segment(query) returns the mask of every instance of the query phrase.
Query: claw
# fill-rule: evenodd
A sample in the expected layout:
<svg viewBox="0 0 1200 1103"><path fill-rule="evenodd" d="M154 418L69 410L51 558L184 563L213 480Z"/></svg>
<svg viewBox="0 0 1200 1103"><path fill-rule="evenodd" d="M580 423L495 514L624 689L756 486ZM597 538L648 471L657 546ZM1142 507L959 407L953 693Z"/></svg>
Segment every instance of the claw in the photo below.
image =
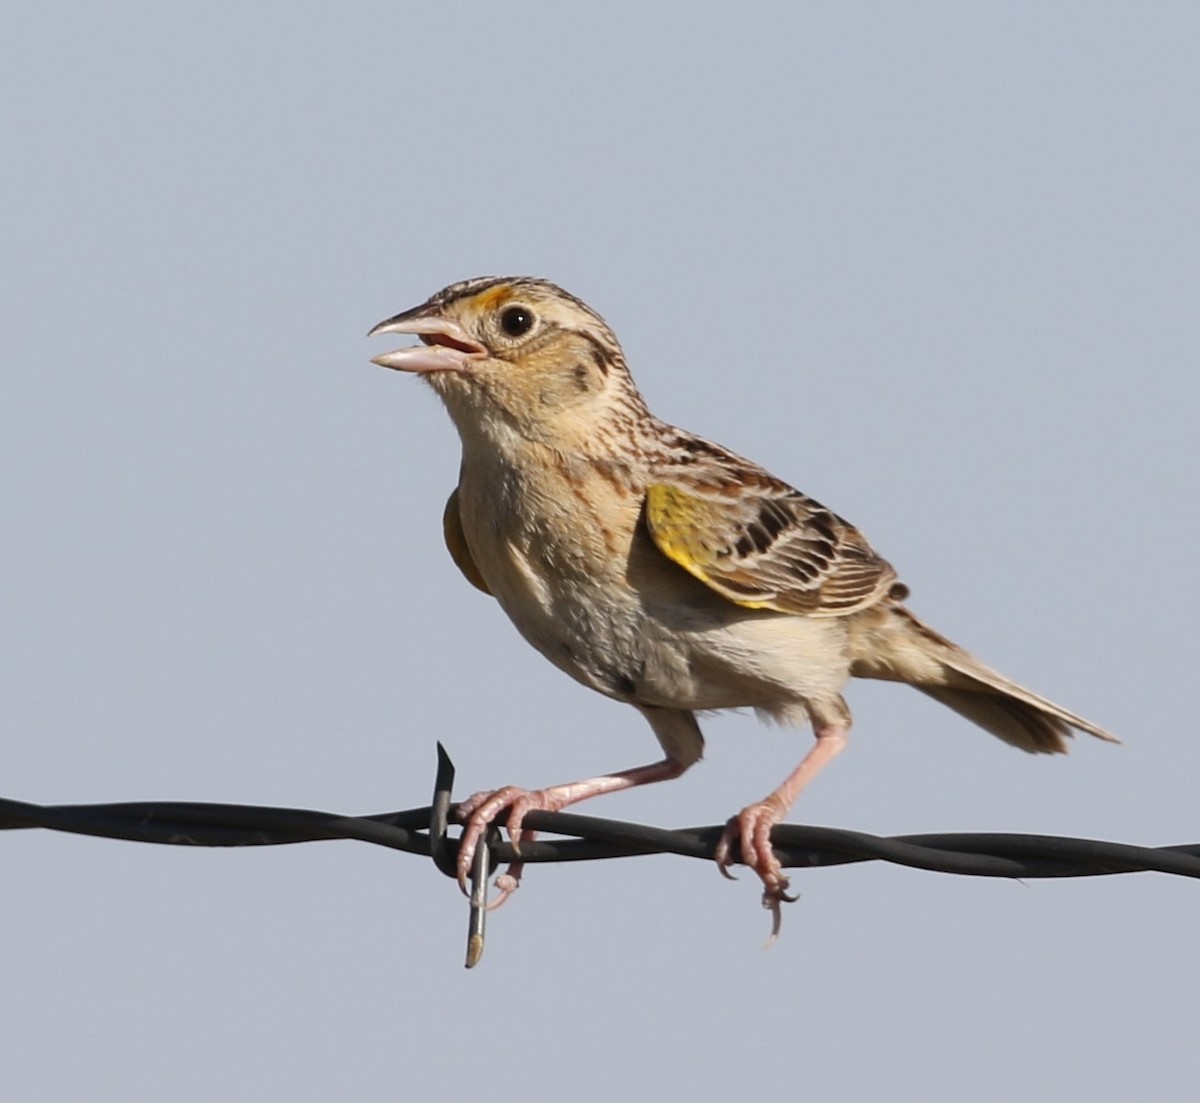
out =
<svg viewBox="0 0 1200 1103"><path fill-rule="evenodd" d="M459 843L455 873L465 894L474 854L496 816L508 808L506 827L517 859L496 883L502 895L490 906L496 907L516 889L521 874L520 845L522 839L533 840L536 832L523 830L522 821L529 812L535 810L553 812L591 797L677 777L687 768L681 761L668 757L657 763L544 789L530 791L513 786L477 793L456 807L455 817L464 827Z"/></svg>
<svg viewBox="0 0 1200 1103"><path fill-rule="evenodd" d="M783 811L776 802L769 799L748 807L728 821L714 854L718 870L729 879L737 879L728 872L735 846L744 864L753 869L763 884L762 906L772 913L771 933L763 948L772 946L780 933L782 918L781 904L794 902L798 897L788 893L789 881L773 851L770 838L772 827L782 819Z"/></svg>
<svg viewBox="0 0 1200 1103"><path fill-rule="evenodd" d="M727 823L724 831L715 849L714 858L719 872L726 880L737 881L737 877L728 871L732 863L732 859L730 854L732 845L737 833L737 826L736 819L731 819Z"/></svg>
<svg viewBox="0 0 1200 1103"><path fill-rule="evenodd" d="M477 793L457 806L454 817L464 825L459 847L456 870L460 886L468 896L467 883L475 853L495 817L508 808L509 812L505 825L514 851L519 857L521 839L533 840L536 832L523 830L522 822L527 812L537 809L553 809L553 805L543 791L530 791L513 786L508 786L497 790ZM488 909L493 910L504 902L519 885L522 864L518 861L511 864L506 872L494 882L501 895L489 903Z"/></svg>
<svg viewBox="0 0 1200 1103"><path fill-rule="evenodd" d="M780 898L768 892L764 892L762 901L763 907L769 910L772 914L772 922L770 934L763 946L764 950L770 949L775 943L781 930L782 915Z"/></svg>
<svg viewBox="0 0 1200 1103"><path fill-rule="evenodd" d="M488 911L494 911L504 904L520 886L520 878L519 863L513 863L505 873L498 876L493 883L499 894L488 905Z"/></svg>
<svg viewBox="0 0 1200 1103"><path fill-rule="evenodd" d="M776 941L780 933L782 921L782 915L781 904L786 903L795 903L799 898L799 894L791 895L786 890L789 883L786 878L782 878L780 883L776 888L765 888L762 898L762 906L772 913L772 923L770 935L764 944L763 949L770 949Z"/></svg>

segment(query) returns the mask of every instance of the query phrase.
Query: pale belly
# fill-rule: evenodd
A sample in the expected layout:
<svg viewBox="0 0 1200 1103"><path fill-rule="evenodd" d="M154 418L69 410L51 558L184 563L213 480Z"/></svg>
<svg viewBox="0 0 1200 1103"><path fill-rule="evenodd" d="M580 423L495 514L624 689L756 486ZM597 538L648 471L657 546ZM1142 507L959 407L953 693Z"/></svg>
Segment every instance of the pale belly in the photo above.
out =
<svg viewBox="0 0 1200 1103"><path fill-rule="evenodd" d="M591 467L559 472L546 456L526 456L521 463L500 463L494 449L464 454L459 491L464 534L474 560L493 595L527 641L569 676L609 697L646 707L698 710L753 707L785 721L809 714L808 703L835 700L849 676L847 629L843 618L813 618L738 607L668 560L653 543L641 521L643 490L635 485L616 488Z"/></svg>
<svg viewBox="0 0 1200 1103"><path fill-rule="evenodd" d="M579 572L548 571L534 556L498 539L492 549L488 582L499 603L527 641L572 678L610 697L643 706L698 710L751 707L782 716L810 701L835 697L849 676L845 627L840 619L800 617L737 607L664 559L650 570L626 569L605 579Z"/></svg>

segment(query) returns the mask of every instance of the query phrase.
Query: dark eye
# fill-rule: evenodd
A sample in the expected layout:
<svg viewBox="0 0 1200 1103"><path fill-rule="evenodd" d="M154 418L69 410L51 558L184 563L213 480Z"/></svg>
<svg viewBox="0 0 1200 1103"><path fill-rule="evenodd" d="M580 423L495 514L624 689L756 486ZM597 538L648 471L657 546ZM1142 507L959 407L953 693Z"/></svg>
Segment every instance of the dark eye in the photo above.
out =
<svg viewBox="0 0 1200 1103"><path fill-rule="evenodd" d="M535 321L535 316L529 309L523 306L509 306L501 313L500 322L502 328L506 334L512 337L518 337L523 335L531 329Z"/></svg>

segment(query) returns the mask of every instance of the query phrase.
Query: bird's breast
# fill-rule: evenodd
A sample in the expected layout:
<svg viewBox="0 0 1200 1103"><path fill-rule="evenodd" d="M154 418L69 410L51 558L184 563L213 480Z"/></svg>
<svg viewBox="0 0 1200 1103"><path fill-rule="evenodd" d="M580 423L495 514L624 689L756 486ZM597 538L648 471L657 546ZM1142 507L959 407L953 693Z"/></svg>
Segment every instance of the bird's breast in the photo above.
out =
<svg viewBox="0 0 1200 1103"><path fill-rule="evenodd" d="M640 497L633 488L607 478L593 467L548 456L536 456L518 464L472 462L464 456L459 493L464 534L474 560L493 595L524 637L560 668L591 687L612 696L632 698L638 678L644 612L629 582L629 565L640 516Z"/></svg>
<svg viewBox="0 0 1200 1103"><path fill-rule="evenodd" d="M793 700L836 692L849 667L840 653L840 623L736 606L667 559L655 546L641 518L642 492L600 468L526 460L520 464L473 463L465 456L459 490L464 535L474 561L493 595L525 639L563 671L607 696L643 705L695 709L754 707L774 711Z"/></svg>

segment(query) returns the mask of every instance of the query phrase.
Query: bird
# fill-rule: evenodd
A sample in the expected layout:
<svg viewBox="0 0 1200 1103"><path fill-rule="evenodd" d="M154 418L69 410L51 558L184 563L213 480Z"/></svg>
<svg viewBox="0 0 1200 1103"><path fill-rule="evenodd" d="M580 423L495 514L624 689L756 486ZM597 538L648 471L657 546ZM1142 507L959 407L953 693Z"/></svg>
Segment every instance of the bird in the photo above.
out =
<svg viewBox="0 0 1200 1103"><path fill-rule="evenodd" d="M557 811L591 797L679 777L700 759L705 745L696 714L749 707L766 719L812 729L815 742L780 786L728 819L714 853L723 874L738 860L758 875L775 937L790 884L771 845L771 829L785 819L801 791L846 746L852 715L841 692L852 677L910 684L1010 745L1030 753L1063 753L1073 729L1115 743L1113 734L1005 677L919 620L906 604L910 591L854 525L747 458L654 416L636 386L617 338L602 316L573 294L542 278L488 276L459 281L373 327L368 335L412 334L419 343L373 357L377 365L419 375L440 396L461 439L459 479L443 511L443 540L466 581L495 599L526 641L577 682L640 711L658 740L663 757L650 764L540 789L508 786L475 794L456 808L463 829L456 869L464 886L475 852L493 820L502 814L517 855L530 810ZM520 880L519 860L498 883L504 899Z"/></svg>

